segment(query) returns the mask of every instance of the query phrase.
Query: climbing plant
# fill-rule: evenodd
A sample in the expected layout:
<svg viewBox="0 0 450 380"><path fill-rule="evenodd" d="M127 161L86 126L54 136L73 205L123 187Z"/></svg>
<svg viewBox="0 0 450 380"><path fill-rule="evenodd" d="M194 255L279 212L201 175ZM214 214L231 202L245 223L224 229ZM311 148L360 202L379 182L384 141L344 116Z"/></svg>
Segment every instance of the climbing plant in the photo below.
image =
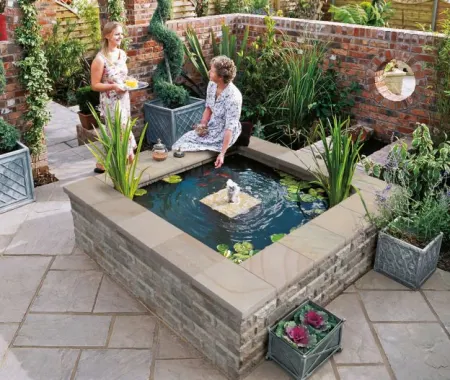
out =
<svg viewBox="0 0 450 380"><path fill-rule="evenodd" d="M0 95L3 94L4 90L6 86L6 82L5 71L3 63L3 62L0 58Z"/></svg>
<svg viewBox="0 0 450 380"><path fill-rule="evenodd" d="M23 53L23 59L15 64L19 67L19 80L28 93L26 100L28 106L28 110L24 116L25 120L29 126L28 130L24 133L23 137L32 154L38 154L42 151L43 131L44 127L49 120L49 113L46 108L49 98L48 94L51 90L51 86L47 69L47 61L44 52L40 26L37 19L37 11L34 5L35 0L18 0L18 4L22 12L23 16L21 25L15 29L16 41L22 47Z"/></svg>
<svg viewBox="0 0 450 380"><path fill-rule="evenodd" d="M189 98L188 92L183 88L174 84L173 81L181 74L184 58L183 44L175 32L170 30L165 26L165 22L169 19L171 11L171 0L158 0L156 9L149 26L149 33L157 41L163 44L164 52L164 60L158 66L153 77L154 86L154 90L165 106L169 108L176 108L186 104Z"/></svg>

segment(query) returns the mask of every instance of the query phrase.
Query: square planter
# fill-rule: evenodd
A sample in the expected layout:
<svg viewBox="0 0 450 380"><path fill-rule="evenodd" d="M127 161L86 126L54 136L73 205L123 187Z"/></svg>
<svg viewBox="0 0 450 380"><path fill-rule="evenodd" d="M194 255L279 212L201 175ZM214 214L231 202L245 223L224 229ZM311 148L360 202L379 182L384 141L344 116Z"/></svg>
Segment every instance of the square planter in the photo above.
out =
<svg viewBox="0 0 450 380"><path fill-rule="evenodd" d="M192 126L200 121L204 111L205 105L205 101L201 99L190 97L189 104L175 109L170 109L163 106L161 100L157 99L144 103L144 111L145 121L148 125L146 137L148 144L156 143L159 137L169 150L178 139L187 132L192 130Z"/></svg>
<svg viewBox="0 0 450 380"><path fill-rule="evenodd" d="M29 150L26 146L19 142L17 142L16 150L0 155L0 213L8 211L24 205L33 202L35 198L34 193L34 186L32 174L31 161Z"/></svg>
<svg viewBox="0 0 450 380"><path fill-rule="evenodd" d="M311 301L307 300L294 310L280 320L291 320L296 312L307 304L313 306L316 310L321 311L335 318L337 322L333 329L329 331L325 337L317 343L317 345L305 353L293 347L283 339L277 336L275 332L278 323L269 328L269 344L267 358L273 360L292 376L295 380L301 380L309 378L317 368L335 353L341 350L341 345L343 320Z"/></svg>
<svg viewBox="0 0 450 380"><path fill-rule="evenodd" d="M442 242L443 233L441 233L423 249L419 248L392 236L388 234L384 230L379 232L375 261L374 270L385 275L406 286L413 289L417 289L433 274L436 269Z"/></svg>

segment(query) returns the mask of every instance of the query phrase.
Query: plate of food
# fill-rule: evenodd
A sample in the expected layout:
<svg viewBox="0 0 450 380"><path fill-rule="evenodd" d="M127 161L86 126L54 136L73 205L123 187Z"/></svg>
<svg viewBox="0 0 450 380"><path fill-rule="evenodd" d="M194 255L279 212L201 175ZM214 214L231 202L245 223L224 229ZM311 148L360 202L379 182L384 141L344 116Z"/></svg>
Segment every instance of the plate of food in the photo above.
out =
<svg viewBox="0 0 450 380"><path fill-rule="evenodd" d="M124 82L124 89L130 91L138 90L143 89L149 86L149 84L148 82L138 81L137 79L133 78L129 77L131 78L127 78Z"/></svg>

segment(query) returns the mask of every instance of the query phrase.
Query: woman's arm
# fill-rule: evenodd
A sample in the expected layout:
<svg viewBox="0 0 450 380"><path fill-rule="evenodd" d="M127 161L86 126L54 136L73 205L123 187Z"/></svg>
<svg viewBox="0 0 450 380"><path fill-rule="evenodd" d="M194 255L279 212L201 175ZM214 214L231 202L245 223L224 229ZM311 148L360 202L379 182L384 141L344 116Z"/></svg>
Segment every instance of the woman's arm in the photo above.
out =
<svg viewBox="0 0 450 380"><path fill-rule="evenodd" d="M200 124L202 124L207 125L211 117L212 113L211 109L207 106L206 106L201 119Z"/></svg>
<svg viewBox="0 0 450 380"><path fill-rule="evenodd" d="M97 56L94 60L91 66L91 89L98 92L115 91L118 93L126 92L116 83L112 84L101 83L104 67L104 63L101 57Z"/></svg>

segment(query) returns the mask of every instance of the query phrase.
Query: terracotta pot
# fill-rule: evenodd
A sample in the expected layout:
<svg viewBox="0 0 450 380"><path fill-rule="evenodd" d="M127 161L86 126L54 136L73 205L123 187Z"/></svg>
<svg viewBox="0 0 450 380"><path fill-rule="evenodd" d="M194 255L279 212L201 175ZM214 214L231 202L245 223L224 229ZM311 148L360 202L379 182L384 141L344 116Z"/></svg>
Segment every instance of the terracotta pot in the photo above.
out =
<svg viewBox="0 0 450 380"><path fill-rule="evenodd" d="M0 41L7 41L7 28L6 15L4 14L0 14Z"/></svg>
<svg viewBox="0 0 450 380"><path fill-rule="evenodd" d="M83 128L88 130L93 129L96 124L96 121L93 115L91 114L84 114L80 112L78 112L79 117L81 124Z"/></svg>

